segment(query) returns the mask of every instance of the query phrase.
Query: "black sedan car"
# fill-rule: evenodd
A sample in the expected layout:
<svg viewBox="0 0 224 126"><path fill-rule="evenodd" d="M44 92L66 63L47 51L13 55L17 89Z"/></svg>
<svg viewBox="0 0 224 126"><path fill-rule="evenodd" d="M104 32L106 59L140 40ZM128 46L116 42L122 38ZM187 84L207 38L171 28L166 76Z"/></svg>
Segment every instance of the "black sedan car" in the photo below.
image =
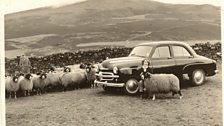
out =
<svg viewBox="0 0 224 126"><path fill-rule="evenodd" d="M102 85L103 89L106 90L110 88L116 87L123 88L129 94L134 94L138 92L138 82L141 78L140 77L140 69L142 66L142 61L145 59L150 61L150 73L165 73L170 74L170 73L175 75L181 79L183 78L183 74L187 74L193 85L201 85L204 83L206 76L211 76L215 75L218 71L216 68L216 61L196 54L194 50L187 44L182 42L172 42L164 41L162 42L155 42L143 43L136 46L127 57L108 59L104 61L98 66L97 70L95 83Z"/></svg>

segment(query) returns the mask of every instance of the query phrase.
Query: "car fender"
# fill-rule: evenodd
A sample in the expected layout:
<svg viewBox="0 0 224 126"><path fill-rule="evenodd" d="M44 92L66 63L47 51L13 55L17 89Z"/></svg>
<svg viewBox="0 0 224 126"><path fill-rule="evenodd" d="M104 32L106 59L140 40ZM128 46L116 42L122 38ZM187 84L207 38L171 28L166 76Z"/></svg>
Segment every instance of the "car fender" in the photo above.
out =
<svg viewBox="0 0 224 126"><path fill-rule="evenodd" d="M122 68L119 70L120 74L126 75L127 76L131 76L137 79L138 77L139 79L140 73L139 69L140 71L140 67L135 66L137 67L126 68Z"/></svg>
<svg viewBox="0 0 224 126"><path fill-rule="evenodd" d="M122 68L118 71L121 71L119 72L123 74L127 74L131 75L140 70L140 68L138 67L132 67L130 68Z"/></svg>
<svg viewBox="0 0 224 126"><path fill-rule="evenodd" d="M192 71L193 69L197 69L201 68L205 70L205 68L204 68L207 64L208 63L197 62L195 63L188 64L183 67L183 73L188 73Z"/></svg>

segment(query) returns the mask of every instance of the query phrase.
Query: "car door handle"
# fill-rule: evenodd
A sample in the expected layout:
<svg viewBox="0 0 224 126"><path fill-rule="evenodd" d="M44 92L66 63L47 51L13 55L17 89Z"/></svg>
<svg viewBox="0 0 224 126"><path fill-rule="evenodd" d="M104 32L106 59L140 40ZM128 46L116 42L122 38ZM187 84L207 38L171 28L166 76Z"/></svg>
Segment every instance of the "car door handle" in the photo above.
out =
<svg viewBox="0 0 224 126"><path fill-rule="evenodd" d="M172 57L168 57L168 59L172 59Z"/></svg>

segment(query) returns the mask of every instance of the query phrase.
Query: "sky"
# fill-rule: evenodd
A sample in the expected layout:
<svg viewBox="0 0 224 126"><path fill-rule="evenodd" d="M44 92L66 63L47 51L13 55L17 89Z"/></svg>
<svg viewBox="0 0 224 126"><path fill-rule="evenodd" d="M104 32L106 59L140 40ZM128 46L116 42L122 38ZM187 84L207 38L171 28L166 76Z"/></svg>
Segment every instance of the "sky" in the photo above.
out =
<svg viewBox="0 0 224 126"><path fill-rule="evenodd" d="M3 9L4 9L4 13L7 14L21 11L33 9L37 8L42 7L50 6L57 7L74 3L85 1L86 0L0 0L1 3L4 2ZM216 6L220 6L221 4L221 0L153 0L155 1L167 3L176 4L211 4Z"/></svg>

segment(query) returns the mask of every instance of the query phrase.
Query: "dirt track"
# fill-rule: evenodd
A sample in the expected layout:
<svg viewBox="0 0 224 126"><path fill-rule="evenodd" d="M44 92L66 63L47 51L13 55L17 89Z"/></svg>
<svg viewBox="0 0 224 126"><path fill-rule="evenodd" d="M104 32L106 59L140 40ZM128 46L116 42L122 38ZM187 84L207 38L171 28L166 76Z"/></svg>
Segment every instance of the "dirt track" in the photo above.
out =
<svg viewBox="0 0 224 126"><path fill-rule="evenodd" d="M122 94L112 93L105 93L102 88L92 89L85 89L70 91L63 93L64 92L51 93L40 96L22 97L18 98L16 101L7 99L6 102L6 122L7 126L43 126L48 125L59 126L63 125L68 126L76 125L75 126L87 125L102 126L133 126L140 125L138 126L148 125L152 126L167 125L174 126L172 125L181 126L222 126L222 81L220 63L219 66L220 73L212 77L209 77L204 85L196 87L191 87L187 86L188 82L183 86L182 92L184 96L182 100L179 100L177 96L173 98L170 94L162 95L158 95L156 101L153 101L149 99L141 100L136 96L127 96Z"/></svg>

